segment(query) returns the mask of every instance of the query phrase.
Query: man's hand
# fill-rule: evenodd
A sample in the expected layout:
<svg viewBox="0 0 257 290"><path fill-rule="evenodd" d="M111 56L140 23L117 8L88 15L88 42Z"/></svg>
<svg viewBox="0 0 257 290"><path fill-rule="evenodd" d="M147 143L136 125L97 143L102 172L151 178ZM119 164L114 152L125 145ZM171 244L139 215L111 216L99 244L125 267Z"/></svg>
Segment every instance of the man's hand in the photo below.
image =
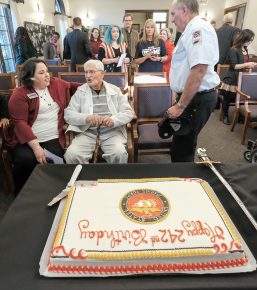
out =
<svg viewBox="0 0 257 290"><path fill-rule="evenodd" d="M95 127L95 126L97 127L102 124L102 122L103 118L98 115L92 114L94 115L90 115L86 118L86 122L90 124L91 127Z"/></svg>
<svg viewBox="0 0 257 290"><path fill-rule="evenodd" d="M108 116L106 116L102 118L102 125L107 127L110 128L114 126L114 123L112 118Z"/></svg>
<svg viewBox="0 0 257 290"><path fill-rule="evenodd" d="M183 113L184 109L180 107L177 104L171 107L167 110L167 114L169 118L175 119L177 118Z"/></svg>

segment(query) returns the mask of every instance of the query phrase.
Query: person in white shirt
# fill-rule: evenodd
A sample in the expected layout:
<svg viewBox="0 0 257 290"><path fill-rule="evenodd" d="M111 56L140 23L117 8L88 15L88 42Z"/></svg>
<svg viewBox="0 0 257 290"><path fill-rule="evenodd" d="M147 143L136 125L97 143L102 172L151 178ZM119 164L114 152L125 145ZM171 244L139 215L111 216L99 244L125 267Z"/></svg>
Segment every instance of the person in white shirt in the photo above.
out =
<svg viewBox="0 0 257 290"><path fill-rule="evenodd" d="M67 163L74 164L78 163L83 164L88 163L91 158L95 148L97 132L99 129L100 146L103 152L103 158L109 163L127 163L128 157L126 146L127 139L126 124L132 120L134 113L128 101L127 96L122 94L119 88L102 80L104 77L104 66L102 62L98 60L89 60L84 65L86 83L79 87L75 94L72 97L68 107L65 110L65 120L69 125L68 130L74 131L78 133L65 153L65 158Z"/></svg>
<svg viewBox="0 0 257 290"><path fill-rule="evenodd" d="M219 53L218 42L215 30L210 24L199 17L199 5L197 0L173 0L171 7L171 22L175 24L178 31L182 33L173 54L170 77L171 88L177 101L176 104L168 109L167 113L170 118L177 118L181 116L187 117L191 119L192 129L189 134L182 136L178 136L174 135L171 147L171 158L172 162L194 162L194 155L197 143L197 136L208 120L211 113L215 107L217 98L217 93L215 88L220 82L218 75L214 71L214 66L217 62L219 58Z"/></svg>

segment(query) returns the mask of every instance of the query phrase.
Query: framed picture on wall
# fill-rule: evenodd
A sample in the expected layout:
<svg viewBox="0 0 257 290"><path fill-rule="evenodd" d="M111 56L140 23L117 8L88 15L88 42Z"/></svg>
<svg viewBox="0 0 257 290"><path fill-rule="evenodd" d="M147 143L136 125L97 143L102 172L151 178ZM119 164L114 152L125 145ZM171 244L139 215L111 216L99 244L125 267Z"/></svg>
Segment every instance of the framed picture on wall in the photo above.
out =
<svg viewBox="0 0 257 290"><path fill-rule="evenodd" d="M132 24L132 28L139 32L140 32L140 24Z"/></svg>
<svg viewBox="0 0 257 290"><path fill-rule="evenodd" d="M30 37L37 51L38 55L39 56L43 56L43 44L48 41L49 36L55 31L55 27L53 26L45 25L36 23L28 22L24 22L24 26L27 30Z"/></svg>
<svg viewBox="0 0 257 290"><path fill-rule="evenodd" d="M105 33L107 29L109 26L110 25L99 25L100 37L103 38L104 38Z"/></svg>

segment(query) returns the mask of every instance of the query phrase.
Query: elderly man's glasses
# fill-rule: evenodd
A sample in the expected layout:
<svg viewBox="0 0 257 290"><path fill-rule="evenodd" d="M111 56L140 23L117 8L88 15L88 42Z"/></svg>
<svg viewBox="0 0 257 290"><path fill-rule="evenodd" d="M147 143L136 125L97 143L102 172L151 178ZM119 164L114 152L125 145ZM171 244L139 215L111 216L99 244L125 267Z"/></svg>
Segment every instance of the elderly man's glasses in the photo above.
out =
<svg viewBox="0 0 257 290"><path fill-rule="evenodd" d="M95 72L101 71L103 70L86 70L85 72L86 76L87 74L91 75L95 75L97 73Z"/></svg>

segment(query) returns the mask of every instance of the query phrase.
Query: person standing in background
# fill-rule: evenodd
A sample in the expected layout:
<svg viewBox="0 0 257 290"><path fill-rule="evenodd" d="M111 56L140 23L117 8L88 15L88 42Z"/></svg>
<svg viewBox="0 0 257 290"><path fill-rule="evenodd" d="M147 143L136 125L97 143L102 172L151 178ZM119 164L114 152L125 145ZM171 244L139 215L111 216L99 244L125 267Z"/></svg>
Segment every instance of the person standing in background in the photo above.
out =
<svg viewBox="0 0 257 290"><path fill-rule="evenodd" d="M139 39L139 34L136 30L132 28L133 20L133 18L131 14L125 14L123 18L123 22L124 26L122 29L123 39L124 37L124 42L126 43L131 56L133 58L135 57L136 47L137 43Z"/></svg>
<svg viewBox="0 0 257 290"><path fill-rule="evenodd" d="M236 95L236 90L238 79L238 73L246 69L250 69L256 67L257 63L253 62L249 62L249 57L247 48L254 39L254 32L248 29L243 29L238 35L234 42L233 47L229 49L227 60L228 65L229 63L229 69L223 79L221 83L220 89L220 93L223 97L222 101L223 123L230 126L230 121L228 112L229 110L229 103L235 101Z"/></svg>
<svg viewBox="0 0 257 290"><path fill-rule="evenodd" d="M233 43L235 39L240 31L240 29L232 25L233 21L233 14L229 13L224 15L224 21L223 19L224 24L219 28L216 30L218 39L219 47L219 59L218 63L221 64L226 64L226 60L228 55L229 50L233 45Z"/></svg>
<svg viewBox="0 0 257 290"><path fill-rule="evenodd" d="M181 117L187 117L191 123L191 129L189 133L183 136L173 135L171 146L171 158L172 162L193 162L196 148L198 135L208 120L211 113L215 108L217 97L216 87L220 82L219 78L214 70L214 66L217 62L219 57L218 48L218 41L215 31L211 25L199 17L199 5L197 0L173 0L171 7L171 22L175 24L178 30L182 34L173 52L170 76L171 82L171 88L178 102L167 110L167 114L170 118L175 119Z"/></svg>
<svg viewBox="0 0 257 290"><path fill-rule="evenodd" d="M151 19L147 19L144 26L143 36L138 43L136 48L136 52L134 62L139 65L139 72L163 72L163 62L167 61L167 55L164 42L161 38L160 40L157 30L156 23Z"/></svg>
<svg viewBox="0 0 257 290"><path fill-rule="evenodd" d="M82 22L80 18L76 16L73 20L73 31L67 34L66 39L65 48L65 55L71 56L71 63L72 71L76 71L76 64L84 64L88 59L92 57L92 51L89 42L88 34L87 32L83 32L81 31L82 27Z"/></svg>
<svg viewBox="0 0 257 290"><path fill-rule="evenodd" d="M122 33L123 35L124 41L127 45L129 52L131 56L132 60L129 67L129 82L131 83L134 77L134 73L136 69L136 66L133 60L135 56L136 48L137 43L139 39L139 34L136 30L132 28L133 22L133 18L131 14L125 14L123 18L123 22L124 26L122 29Z"/></svg>
<svg viewBox="0 0 257 290"><path fill-rule="evenodd" d="M168 59L167 60L163 62L163 72L166 72L167 81L169 82L170 81L169 76L171 64L172 56L173 51L175 47L171 39L171 34L169 29L167 28L163 28L165 29L161 29L160 34L161 37L165 43L166 52L168 57Z"/></svg>
<svg viewBox="0 0 257 290"><path fill-rule="evenodd" d="M121 32L121 29L116 25L111 25L113 26L109 26L105 33L105 37L99 48L98 55L98 59L103 62L104 66L106 72L117 72L126 71L126 66L130 61L131 57L128 49L126 43L123 42L123 36ZM118 66L119 59L123 53L126 53L126 56L122 65L118 67L117 64Z"/></svg>
<svg viewBox="0 0 257 290"><path fill-rule="evenodd" d="M45 43L43 48L44 54L44 58L45 60L49 59L60 58L60 45L59 43L60 35L58 32L54 32L50 35L49 40L49 41Z"/></svg>
<svg viewBox="0 0 257 290"><path fill-rule="evenodd" d="M21 26L19 27L18 27L15 33L15 40L14 47L16 64L20 65L24 63L27 59L34 57L37 57L37 52L33 44L25 27Z"/></svg>
<svg viewBox="0 0 257 290"><path fill-rule="evenodd" d="M67 50L67 37L68 33L72 32L73 30L73 28L72 27L68 27L66 30L66 34L63 40L63 60L68 59L72 58L71 57L71 55L70 54L66 54L65 50L66 52Z"/></svg>
<svg viewBox="0 0 257 290"><path fill-rule="evenodd" d="M100 45L102 42L101 38L100 37L100 32L98 28L93 28L91 32L90 40L91 50L92 48L93 57L94 59L98 59L98 52Z"/></svg>

